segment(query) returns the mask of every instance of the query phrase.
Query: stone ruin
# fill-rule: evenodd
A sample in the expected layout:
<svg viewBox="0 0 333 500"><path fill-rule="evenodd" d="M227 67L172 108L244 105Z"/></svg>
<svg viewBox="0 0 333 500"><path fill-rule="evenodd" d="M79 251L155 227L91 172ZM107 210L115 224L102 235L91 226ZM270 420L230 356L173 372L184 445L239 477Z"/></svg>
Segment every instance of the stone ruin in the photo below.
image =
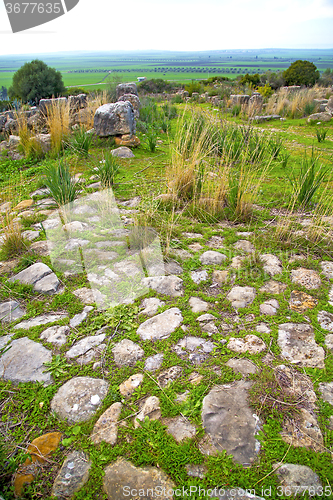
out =
<svg viewBox="0 0 333 500"><path fill-rule="evenodd" d="M118 84L116 91L117 102L105 104L97 109L94 119L94 131L98 136L103 137L114 136L116 145L134 147L140 144L139 139L135 136L136 128L136 120L139 116L141 104L138 95L137 87L135 83ZM88 114L87 108L88 104L86 94L80 94L75 96L64 97L48 99L41 99L38 106L31 107L29 110L23 112L27 119L27 125L30 130L38 130L39 133L35 136L45 153L51 149L51 138L46 123L46 118L51 107L55 103L61 105L69 104L70 124L73 127L87 122ZM0 114L0 133L5 134L9 136L7 141L0 142L0 151L5 150L10 150L14 159L18 159L20 155L12 150L17 147L20 141L18 135L18 121L15 117L14 111L7 111Z"/></svg>

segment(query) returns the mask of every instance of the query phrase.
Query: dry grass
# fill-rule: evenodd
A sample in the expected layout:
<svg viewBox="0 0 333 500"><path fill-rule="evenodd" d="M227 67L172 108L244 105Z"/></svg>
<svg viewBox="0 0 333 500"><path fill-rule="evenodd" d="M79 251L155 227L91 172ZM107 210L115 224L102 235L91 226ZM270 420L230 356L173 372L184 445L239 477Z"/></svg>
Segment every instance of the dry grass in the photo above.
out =
<svg viewBox="0 0 333 500"><path fill-rule="evenodd" d="M103 91L103 92L94 97L88 96L87 102L87 106L84 110L84 119L82 123L86 128L88 130L94 128L94 116L97 109L101 106L110 102L107 91Z"/></svg>
<svg viewBox="0 0 333 500"><path fill-rule="evenodd" d="M30 129L28 125L28 121L27 114L23 111L14 110L14 117L17 121L18 130L18 134L20 138L20 149L24 154L26 158L41 158L43 155L43 150L41 144L36 139L36 129Z"/></svg>
<svg viewBox="0 0 333 500"><path fill-rule="evenodd" d="M28 247L28 243L23 236L20 222L15 220L11 217L7 211L2 221L3 231L2 235L3 237L2 245L1 249L2 257L6 259L18 256L26 251Z"/></svg>
<svg viewBox="0 0 333 500"><path fill-rule="evenodd" d="M51 135L51 146L52 150L55 155L59 155L63 149L64 143L68 137L70 132L70 110L68 102L65 103L57 100L53 100L51 107L48 107L46 119L47 126Z"/></svg>

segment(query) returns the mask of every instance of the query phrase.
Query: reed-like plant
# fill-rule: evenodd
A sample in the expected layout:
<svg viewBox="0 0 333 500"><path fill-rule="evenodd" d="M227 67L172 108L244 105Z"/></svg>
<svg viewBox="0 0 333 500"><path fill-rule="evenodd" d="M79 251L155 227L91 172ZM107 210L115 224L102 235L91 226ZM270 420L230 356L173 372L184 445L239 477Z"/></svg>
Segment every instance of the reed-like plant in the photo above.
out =
<svg viewBox="0 0 333 500"><path fill-rule="evenodd" d="M322 164L319 163L319 156L315 154L313 147L310 157L305 153L301 163L301 167L298 173L292 172L288 178L292 186L293 191L298 204L305 209L312 201L314 196L322 184L327 174L329 169Z"/></svg>
<svg viewBox="0 0 333 500"><path fill-rule="evenodd" d="M15 221L12 216L11 217L7 211L2 221L3 231L3 239L1 249L1 256L3 259L7 259L15 257L20 255L28 250L29 246L29 242L23 237L21 225L19 221Z"/></svg>
<svg viewBox="0 0 333 500"><path fill-rule="evenodd" d="M29 128L28 121L27 113L22 110L14 110L14 116L17 122L18 130L18 134L20 138L19 150L21 150L27 159L38 159L42 158L44 154L43 149L40 142L36 138L36 131Z"/></svg>
<svg viewBox="0 0 333 500"><path fill-rule="evenodd" d="M64 145L68 138L70 131L70 113L69 104L66 102L62 102L58 100L54 100L51 105L47 108L47 112L46 119L47 126L51 135L51 149L54 156L59 156L63 151Z"/></svg>
<svg viewBox="0 0 333 500"><path fill-rule="evenodd" d="M84 126L78 126L73 132L73 134L68 143L69 148L79 155L87 158L89 153L90 148L93 140L93 134L87 132Z"/></svg>
<svg viewBox="0 0 333 500"><path fill-rule="evenodd" d="M328 131L327 129L323 129L317 128L316 131L316 135L318 143L325 141Z"/></svg>
<svg viewBox="0 0 333 500"><path fill-rule="evenodd" d="M52 164L48 166L45 172L45 184L48 188L52 197L59 207L66 205L72 202L77 198L78 192L78 186L76 180L70 173L69 166L63 161L61 160L55 164Z"/></svg>
<svg viewBox="0 0 333 500"><path fill-rule="evenodd" d="M119 174L120 165L118 159L109 152L107 150L104 154L104 159L101 161L99 163L93 172L98 178L103 188L109 188L113 186L115 181L116 176Z"/></svg>

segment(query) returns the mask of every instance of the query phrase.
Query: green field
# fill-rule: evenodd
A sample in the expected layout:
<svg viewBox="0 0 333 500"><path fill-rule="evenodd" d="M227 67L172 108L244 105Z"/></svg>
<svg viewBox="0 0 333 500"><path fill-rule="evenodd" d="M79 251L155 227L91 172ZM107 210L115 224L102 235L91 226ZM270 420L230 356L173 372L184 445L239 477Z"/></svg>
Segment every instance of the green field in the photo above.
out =
<svg viewBox="0 0 333 500"><path fill-rule="evenodd" d="M101 81L110 73L120 78L124 82L136 80L138 76L144 76L148 78L161 78L172 81L184 83L193 79L204 79L215 75L233 78L240 74L250 73L262 73L268 70L276 71L288 68L292 62L298 59L306 59L314 63L320 71L333 67L333 49L321 50L311 49L307 50L285 49L262 49L258 50L237 50L201 52L169 52L165 51L123 52L82 52L74 53L15 55L0 57L0 86L10 87L14 72L26 62L39 58L62 73L65 86L87 86L91 89L100 86Z"/></svg>

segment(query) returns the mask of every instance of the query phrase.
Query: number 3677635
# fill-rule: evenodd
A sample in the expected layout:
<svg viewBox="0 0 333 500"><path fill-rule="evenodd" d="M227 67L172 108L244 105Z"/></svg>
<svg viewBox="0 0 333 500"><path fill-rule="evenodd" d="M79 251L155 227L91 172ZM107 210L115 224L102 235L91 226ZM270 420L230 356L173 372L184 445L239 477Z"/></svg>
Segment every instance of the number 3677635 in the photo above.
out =
<svg viewBox="0 0 333 500"><path fill-rule="evenodd" d="M5 6L8 14L14 13L17 14L34 14L32 13L41 14L45 13L50 14L52 13L57 14L61 14L61 3L36 3L32 2L22 3L6 3Z"/></svg>

